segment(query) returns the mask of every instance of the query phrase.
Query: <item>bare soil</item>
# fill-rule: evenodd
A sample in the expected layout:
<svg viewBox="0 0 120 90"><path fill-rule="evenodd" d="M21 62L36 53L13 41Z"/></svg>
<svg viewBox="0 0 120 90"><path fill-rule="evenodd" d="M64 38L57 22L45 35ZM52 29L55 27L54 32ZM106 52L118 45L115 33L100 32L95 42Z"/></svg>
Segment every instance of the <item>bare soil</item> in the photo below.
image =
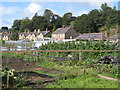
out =
<svg viewBox="0 0 120 90"><path fill-rule="evenodd" d="M55 69L51 69L42 67L35 65L38 63L31 61L25 61L21 59L11 58L6 57L2 58L2 66L5 67L9 68L10 69L14 69L16 74L17 74L21 75L25 77L25 81L29 82L24 86L35 88L42 88L46 87L43 85L46 83L54 82L55 80L55 78L54 77L43 74L36 73L35 71L38 70L44 70L45 73L54 73L52 74L64 73L64 71L57 70Z"/></svg>
<svg viewBox="0 0 120 90"><path fill-rule="evenodd" d="M18 72L21 71L29 71L34 69L35 68L40 68L40 67L36 65L35 66L36 62L30 61L25 61L21 59L12 58L8 57L10 58L6 57L4 58L2 58L2 66L7 67L10 69L13 69Z"/></svg>

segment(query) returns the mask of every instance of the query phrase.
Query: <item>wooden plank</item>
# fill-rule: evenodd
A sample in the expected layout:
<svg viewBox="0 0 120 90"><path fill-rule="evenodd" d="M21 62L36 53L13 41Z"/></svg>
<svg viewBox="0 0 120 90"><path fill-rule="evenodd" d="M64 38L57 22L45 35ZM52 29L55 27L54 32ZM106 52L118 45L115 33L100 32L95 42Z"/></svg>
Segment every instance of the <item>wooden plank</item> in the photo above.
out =
<svg viewBox="0 0 120 90"><path fill-rule="evenodd" d="M101 78L108 79L106 80L111 80L120 82L120 80L118 79L113 78L106 76L105 76L98 74L97 76Z"/></svg>
<svg viewBox="0 0 120 90"><path fill-rule="evenodd" d="M120 50L29 50L27 51L0 51L0 53L22 53L35 52L119 52Z"/></svg>

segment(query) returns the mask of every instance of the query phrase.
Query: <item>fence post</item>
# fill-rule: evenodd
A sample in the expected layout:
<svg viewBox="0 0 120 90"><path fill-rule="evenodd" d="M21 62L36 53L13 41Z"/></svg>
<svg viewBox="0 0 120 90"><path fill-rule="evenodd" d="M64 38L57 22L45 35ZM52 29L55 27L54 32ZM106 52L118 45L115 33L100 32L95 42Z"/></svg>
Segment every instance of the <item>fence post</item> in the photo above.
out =
<svg viewBox="0 0 120 90"><path fill-rule="evenodd" d="M7 89L9 86L9 73L8 71L7 78Z"/></svg>
<svg viewBox="0 0 120 90"><path fill-rule="evenodd" d="M52 53L52 61L53 59L54 52L50 52Z"/></svg>
<svg viewBox="0 0 120 90"><path fill-rule="evenodd" d="M82 54L83 53L79 52L79 61L83 60L82 59Z"/></svg>
<svg viewBox="0 0 120 90"><path fill-rule="evenodd" d="M36 63L38 60L38 52L36 51L35 59L37 56Z"/></svg>
<svg viewBox="0 0 120 90"><path fill-rule="evenodd" d="M10 46L8 46L8 51L10 51Z"/></svg>

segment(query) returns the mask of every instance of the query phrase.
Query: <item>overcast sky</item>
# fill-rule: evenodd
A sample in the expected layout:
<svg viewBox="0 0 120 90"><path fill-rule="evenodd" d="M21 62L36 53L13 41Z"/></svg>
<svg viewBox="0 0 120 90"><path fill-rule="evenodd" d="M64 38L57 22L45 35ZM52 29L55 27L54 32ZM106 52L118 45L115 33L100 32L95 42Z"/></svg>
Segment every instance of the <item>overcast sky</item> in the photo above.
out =
<svg viewBox="0 0 120 90"><path fill-rule="evenodd" d="M116 6L118 9L118 1L120 0L46 0L46 3L45 1L44 3L45 0L29 0L29 3L28 0L1 0L0 3L0 29L3 26L8 26L9 28L11 27L14 20L18 19L22 19L26 17L29 17L31 19L34 14L37 13L39 14L37 15L43 15L43 13L45 9L49 9L53 11L53 13L57 14L61 16L65 13L68 12L72 12L73 14L73 16L80 16L80 15L89 13L90 10L96 9L100 9L101 4L106 2L109 5L107 6L112 6L110 7ZM50 2L51 1L53 2Z"/></svg>

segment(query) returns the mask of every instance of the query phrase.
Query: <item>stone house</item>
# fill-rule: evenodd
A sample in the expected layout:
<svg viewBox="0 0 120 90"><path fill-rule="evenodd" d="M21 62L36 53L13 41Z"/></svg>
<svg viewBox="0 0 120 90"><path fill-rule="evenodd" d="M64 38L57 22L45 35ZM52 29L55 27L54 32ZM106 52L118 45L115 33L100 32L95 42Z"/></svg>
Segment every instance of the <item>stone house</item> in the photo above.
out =
<svg viewBox="0 0 120 90"><path fill-rule="evenodd" d="M72 28L70 27L61 27L63 28L59 28L54 32L52 34L52 38L54 39L61 40L68 39L72 39L78 36L77 32Z"/></svg>
<svg viewBox="0 0 120 90"><path fill-rule="evenodd" d="M77 37L76 38L76 39L87 40L93 39L94 40L106 40L107 38L107 36L103 33L83 33L85 34L81 34Z"/></svg>
<svg viewBox="0 0 120 90"><path fill-rule="evenodd" d="M48 34L50 32L48 30L42 31L41 32L39 28L38 31L34 30L34 32L28 32L30 31L27 32L19 33L19 40L27 38L29 40L34 40L38 38L42 38ZM6 40L4 41L10 40L11 33L9 32L1 32L0 37L1 35L1 40Z"/></svg>
<svg viewBox="0 0 120 90"><path fill-rule="evenodd" d="M6 40L5 41L9 40L9 39L8 35L4 35L2 38L2 40Z"/></svg>
<svg viewBox="0 0 120 90"><path fill-rule="evenodd" d="M6 40L4 41L10 40L11 33L9 32L2 32L1 35L1 40Z"/></svg>
<svg viewBox="0 0 120 90"><path fill-rule="evenodd" d="M27 31L29 32L24 32L19 34L19 39L29 38L27 39L31 40L34 40L38 38L42 38L50 32L48 30L44 31L40 31L40 29L37 30L39 31L34 30L34 32L31 32Z"/></svg>

